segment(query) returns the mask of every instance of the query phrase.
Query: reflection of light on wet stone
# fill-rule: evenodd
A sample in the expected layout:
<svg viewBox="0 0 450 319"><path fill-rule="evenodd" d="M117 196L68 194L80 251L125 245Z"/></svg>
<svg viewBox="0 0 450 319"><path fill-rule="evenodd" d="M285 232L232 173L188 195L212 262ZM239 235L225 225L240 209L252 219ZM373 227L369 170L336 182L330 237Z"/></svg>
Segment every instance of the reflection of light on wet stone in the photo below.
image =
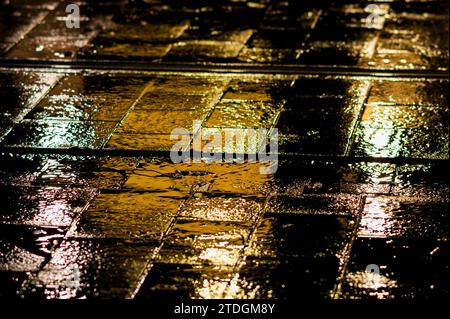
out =
<svg viewBox="0 0 450 319"><path fill-rule="evenodd" d="M220 277L216 279L204 279L203 282L199 282L199 285L196 289L196 294L200 297L206 299L221 299L225 298L228 285L230 279L225 277L226 278L219 279Z"/></svg>
<svg viewBox="0 0 450 319"><path fill-rule="evenodd" d="M93 296L131 297L147 278L154 297L164 293L194 297L234 298L287 297L300 294L327 296L345 274L342 293L354 297L391 297L426 293L438 289L447 264L440 261L447 251L448 223L444 220L449 195L441 164L403 165L385 163L323 164L317 159L303 166L297 158L270 177L258 174L259 164L202 163L175 165L165 160L134 158L134 164L121 163L115 156L107 163L98 157L32 156L29 163L12 158L0 163L1 193L8 198L0 209L0 224L16 227L39 226L30 239L19 232L10 237L0 230L0 281L12 271L24 276L23 294L56 298ZM110 149L169 151L171 128L189 126L194 119L202 119L205 130L216 128L280 127L283 152L297 154L421 158L448 158L448 80L362 77L253 74L137 72L99 72L37 73L28 69L23 72L3 71L0 75L1 133L3 145L35 148L84 147L100 149L107 143ZM379 4L376 12L365 11L365 5L336 3L323 8L290 2L230 4L222 15L222 6L193 5L189 8L146 1L146 9L112 4L82 20L82 28L72 35L64 26L65 14L57 4L22 5L0 12L1 50L7 58L59 60L64 59L121 60L120 65L130 61L190 63L198 62L226 64L240 62L283 63L382 69L447 70L448 51L445 6L397 3ZM368 262L383 262L391 272L379 276L361 271ZM375 22L378 32L363 25L371 12L385 17ZM410 272L402 266L412 261L431 271ZM153 19L153 15L175 14L179 21ZM45 225L60 225L61 232L43 231ZM207 17L199 20L191 19L193 14ZM218 148L235 152L235 146Z"/></svg>
<svg viewBox="0 0 450 319"><path fill-rule="evenodd" d="M347 278L349 286L353 288L359 289L363 289L368 290L368 295L381 299L388 298L392 298L392 290L397 287L397 282L383 275L375 273L371 273L364 271L357 272L351 272L347 274Z"/></svg>
<svg viewBox="0 0 450 319"><path fill-rule="evenodd" d="M7 243L3 243L0 239L0 270L3 271L24 272L25 271L35 271L42 265L45 260L45 256L40 256L26 250L20 247L14 246Z"/></svg>
<svg viewBox="0 0 450 319"><path fill-rule="evenodd" d="M394 230L395 217L392 213L393 208L388 205L391 203L375 198L370 198L366 204L360 224L360 230L358 234L360 236L378 236L383 237L391 235L392 237Z"/></svg>
<svg viewBox="0 0 450 319"><path fill-rule="evenodd" d="M359 143L358 148L356 151L362 155L378 157L394 157L398 156L400 151L402 148L402 142L401 135L402 131L380 128L365 127L360 131L358 133L356 141Z"/></svg>
<svg viewBox="0 0 450 319"><path fill-rule="evenodd" d="M261 289L260 285L254 283L254 282L250 281L240 278L239 274L236 274L231 281L228 288L225 298L248 299L254 299L258 298L258 294ZM267 298L273 298L272 293L273 293L270 289L267 293Z"/></svg>
<svg viewBox="0 0 450 319"><path fill-rule="evenodd" d="M46 265L43 269L36 277L32 279L32 284L35 286L44 288L44 295L49 299L57 298L58 299L63 299L76 298L78 289L82 286L79 284L80 279L79 275L75 279L74 269L80 270L81 266L76 262L76 258L80 253L81 246L73 242L68 249L62 253L55 253L50 263Z"/></svg>
<svg viewBox="0 0 450 319"><path fill-rule="evenodd" d="M201 259L212 263L216 265L226 265L233 266L236 262L239 256L240 249L232 249L212 248L207 248L202 251L199 257Z"/></svg>
<svg viewBox="0 0 450 319"><path fill-rule="evenodd" d="M262 206L262 201L255 198L235 198L218 197L214 198L199 198L188 201L183 207L181 214L181 216L195 218L199 218L211 220L244 221L248 222L253 221L257 218Z"/></svg>

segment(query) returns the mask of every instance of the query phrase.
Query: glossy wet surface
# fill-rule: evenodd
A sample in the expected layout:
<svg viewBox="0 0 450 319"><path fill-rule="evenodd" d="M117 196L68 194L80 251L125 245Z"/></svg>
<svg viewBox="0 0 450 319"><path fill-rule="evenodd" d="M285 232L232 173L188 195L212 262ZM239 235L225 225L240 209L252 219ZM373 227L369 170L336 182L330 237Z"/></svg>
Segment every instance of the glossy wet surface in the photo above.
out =
<svg viewBox="0 0 450 319"><path fill-rule="evenodd" d="M372 27L365 26L366 4L309 2L295 3L270 1L256 2L219 1L214 6L199 2L150 2L132 5L126 1L81 4L81 29L66 29L63 22L64 6L58 1L0 1L0 53L3 59L22 59L18 68L2 64L0 77L0 297L17 298L294 298L359 299L431 298L448 296L449 242L447 170L449 151L448 77L436 72L448 69L448 3L437 1L379 3L379 18ZM168 153L176 141L169 139L173 128L184 128L189 151L202 142L202 132L226 129L279 129L278 167L273 175L260 174L261 163L172 163ZM126 66L121 72L113 67L143 60L160 64L206 62L349 66L364 70L363 74L302 72L215 72L187 71L138 71ZM108 68L103 59L117 60L108 69L25 66L23 59L91 61ZM401 76L368 73L365 68L410 70ZM229 146L219 145L219 151L230 152ZM375 264L380 272L366 271Z"/></svg>
<svg viewBox="0 0 450 319"><path fill-rule="evenodd" d="M65 2L56 0L35 2L3 1L0 19L0 56L10 59L95 60L133 61L138 60L157 63L190 62L264 64L287 64L359 67L375 69L419 69L448 70L448 2L436 0L380 3L344 1L263 1L253 2L221 0L210 3L202 1L96 1L80 4L80 28L65 28Z"/></svg>

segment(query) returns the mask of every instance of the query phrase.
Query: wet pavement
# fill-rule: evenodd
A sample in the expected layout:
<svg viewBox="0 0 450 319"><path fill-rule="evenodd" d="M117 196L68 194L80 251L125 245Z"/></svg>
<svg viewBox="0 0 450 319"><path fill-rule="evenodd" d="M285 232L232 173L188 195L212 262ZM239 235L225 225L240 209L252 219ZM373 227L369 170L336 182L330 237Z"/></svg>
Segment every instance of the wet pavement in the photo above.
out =
<svg viewBox="0 0 450 319"><path fill-rule="evenodd" d="M386 299L447 297L449 290L448 180L445 174L449 157L448 73L448 1L341 2L311 1L215 1L213 5L204 1L111 1L80 2L80 28L66 28L66 1L0 1L0 283L0 298L265 298ZM261 163L198 162L173 164L168 153L176 141L169 139L173 128L186 128L191 150L199 142L194 120L205 130L228 128L279 128L278 170L272 175L259 174ZM372 264L379 271L369 272Z"/></svg>

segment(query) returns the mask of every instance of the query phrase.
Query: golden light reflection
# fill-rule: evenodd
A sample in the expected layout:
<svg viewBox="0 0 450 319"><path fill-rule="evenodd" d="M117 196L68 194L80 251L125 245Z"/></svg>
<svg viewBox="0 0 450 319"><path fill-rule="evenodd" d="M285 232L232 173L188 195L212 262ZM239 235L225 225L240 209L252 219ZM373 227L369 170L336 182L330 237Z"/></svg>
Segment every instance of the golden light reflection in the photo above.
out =
<svg viewBox="0 0 450 319"><path fill-rule="evenodd" d="M205 279L199 283L196 293L200 298L209 299L221 299L226 298L226 292L229 281L228 277L222 278L218 277L218 278L209 279Z"/></svg>
<svg viewBox="0 0 450 319"><path fill-rule="evenodd" d="M211 299L254 299L260 297L261 286L241 278L239 274L234 274L233 276L225 272L212 279L205 279L198 283L198 288L196 289L196 293L200 298ZM265 298L273 298L273 291L270 290L266 292Z"/></svg>
<svg viewBox="0 0 450 319"><path fill-rule="evenodd" d="M231 266L235 264L239 256L240 249L236 249L232 250L230 249L216 248L207 248L201 252L199 258L203 260L211 263L215 265L229 265Z"/></svg>
<svg viewBox="0 0 450 319"><path fill-rule="evenodd" d="M392 215L392 209L388 209L390 204L387 198L379 197L374 198L368 198L364 210L360 225L360 229L358 235L362 237L366 236L371 237L385 237L392 236L393 234L395 224L395 220Z"/></svg>
<svg viewBox="0 0 450 319"><path fill-rule="evenodd" d="M36 286L42 286L46 287L44 292L47 299L67 299L76 298L82 286L81 280L82 276L81 271L84 266L77 261L77 257L82 253L80 244L76 242L72 242L72 243L55 253L51 261L39 274L35 281Z"/></svg>
<svg viewBox="0 0 450 319"><path fill-rule="evenodd" d="M89 146L90 143L96 139L96 133L94 127L90 126L83 127L83 125L76 122L63 121L51 122L44 123L40 129L42 130L38 138L34 142L38 145L45 148L48 147L61 147L84 146Z"/></svg>
<svg viewBox="0 0 450 319"><path fill-rule="evenodd" d="M47 187L39 190L36 196L38 197L39 203L38 201L37 213L33 217L33 223L58 226L65 225L69 225L72 221L72 217L68 214L72 209L70 203L68 202L68 198L58 198L62 188L56 187Z"/></svg>
<svg viewBox="0 0 450 319"><path fill-rule="evenodd" d="M233 278L230 283L229 289L228 289L226 298L245 299L254 299L260 297L259 295L261 288L261 286L253 282L245 280L244 278L240 278L240 274L236 274ZM266 298L273 298L273 290L268 290L267 293Z"/></svg>
<svg viewBox="0 0 450 319"><path fill-rule="evenodd" d="M349 273L347 277L350 285L352 288L366 290L368 291L369 296L374 297L378 299L385 299L392 298L392 289L397 287L397 282L387 277L380 274L363 271L353 272Z"/></svg>
<svg viewBox="0 0 450 319"><path fill-rule="evenodd" d="M364 127L362 132L363 136L364 149L363 150L365 154L369 156L384 157L398 156L401 150L402 142L399 136L400 131L389 129L382 128Z"/></svg>

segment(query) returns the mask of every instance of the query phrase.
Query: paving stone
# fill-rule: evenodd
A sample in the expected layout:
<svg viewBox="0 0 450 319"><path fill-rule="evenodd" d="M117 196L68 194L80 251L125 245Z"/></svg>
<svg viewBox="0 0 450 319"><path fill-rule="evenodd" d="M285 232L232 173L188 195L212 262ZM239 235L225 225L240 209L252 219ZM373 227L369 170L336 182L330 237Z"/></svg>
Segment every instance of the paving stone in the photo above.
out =
<svg viewBox="0 0 450 319"><path fill-rule="evenodd" d="M297 152L326 154L328 149L335 154L342 154L345 150L347 143L360 109L360 106L339 99L331 100L316 99L313 101L305 101L305 104L302 99L299 101L289 101L289 109L281 113L277 126L279 128L281 137L280 146L281 151L290 152Z"/></svg>
<svg viewBox="0 0 450 319"><path fill-rule="evenodd" d="M194 198L186 201L180 211L180 216L186 218L192 218L198 220L208 220L212 221L217 220L226 221L249 222L254 222L260 215L264 205L264 198L220 196Z"/></svg>
<svg viewBox="0 0 450 319"><path fill-rule="evenodd" d="M154 264L149 275L135 298L140 299L184 299L188 298L197 299L214 299L227 297L227 289L233 275L232 268L209 266L173 265L174 264Z"/></svg>
<svg viewBox="0 0 450 319"><path fill-rule="evenodd" d="M69 148L73 147L98 149L104 145L108 137L116 126L116 122L92 121L68 121L46 120L37 120L35 121L23 121L15 126L13 130L9 133L2 143L4 145L20 147L62 148ZM81 140L79 136L85 137Z"/></svg>
<svg viewBox="0 0 450 319"><path fill-rule="evenodd" d="M64 229L55 227L34 227L19 225L10 225L0 224L1 233L0 240L0 272L8 272L21 273L38 271L43 264L50 256L51 252L62 240L65 232Z"/></svg>
<svg viewBox="0 0 450 319"><path fill-rule="evenodd" d="M418 106L389 106L367 105L362 115L361 124L367 126L377 128L395 129L396 128L417 128L423 126L436 126L445 125L448 120L448 111L442 108Z"/></svg>
<svg viewBox="0 0 450 319"><path fill-rule="evenodd" d="M387 106L381 107L367 106L363 114L361 122L355 134L355 143L352 147L355 155L360 156L390 157L401 156L429 158L448 158L448 137L442 132L447 131L445 127L448 120L448 110L443 110L432 108L409 106L399 107Z"/></svg>
<svg viewBox="0 0 450 319"><path fill-rule="evenodd" d="M25 187L18 186L14 187L8 186L2 186L2 194L5 199L5 204L0 210L0 222L10 224L20 224L36 226L69 226L75 218L94 195L94 190L89 188L71 188L53 187L49 186L45 187Z"/></svg>
<svg viewBox="0 0 450 319"><path fill-rule="evenodd" d="M166 238L165 243L172 245L177 245L202 249L209 248L239 247L243 248L250 234L250 225L241 223L221 221L208 221L184 219L178 219Z"/></svg>
<svg viewBox="0 0 450 319"><path fill-rule="evenodd" d="M80 28L69 28L66 26L65 19L67 15L65 11L65 6L59 5L56 9L48 13L44 18L42 22L38 24L27 33L23 40L18 42L12 49L7 52L6 56L12 58L28 58L66 59L73 59L78 50L86 45L95 33L92 28L95 28L96 18L86 19L86 17L80 17ZM80 12L83 16L83 3Z"/></svg>
<svg viewBox="0 0 450 319"><path fill-rule="evenodd" d="M151 160L141 162L140 167L131 174L124 186L125 189L137 191L149 191L167 195L172 194L175 196L185 196L191 193L195 187L209 184L214 177L212 172L208 171L206 166L201 164L187 164L185 163L173 164L169 161Z"/></svg>
<svg viewBox="0 0 450 319"><path fill-rule="evenodd" d="M21 291L22 295L38 299L99 298L128 298L132 297L140 282L148 263L156 248L150 245L135 245L96 241L89 241L67 240L54 252L48 264L26 282Z"/></svg>
<svg viewBox="0 0 450 319"><path fill-rule="evenodd" d="M30 119L88 120L116 121L120 121L125 115L130 108L142 89L147 79L141 77L133 78L114 75L112 76L100 75L95 75L84 76L76 75L64 77L40 102L25 118ZM104 94L106 90L109 94Z"/></svg>
<svg viewBox="0 0 450 319"><path fill-rule="evenodd" d="M448 242L423 239L406 239L400 238L396 239L374 238L358 238L353 245L348 271L342 285L341 298L352 299L376 299L385 299L400 298L404 299L419 298L441 298L448 294L448 281L440 275L448 271L448 262L444 260L448 250ZM380 269L380 274L366 272L366 267L370 264L377 264Z"/></svg>
<svg viewBox="0 0 450 319"><path fill-rule="evenodd" d="M126 117L124 124L118 129L117 133L143 133L170 134L175 129L179 128L187 130L188 132L192 132L194 126L193 121L199 121L203 122L210 110L192 111L154 111L134 110Z"/></svg>
<svg viewBox="0 0 450 319"><path fill-rule="evenodd" d="M237 167L233 164L221 163L211 163L206 167L217 176L209 189L213 193L228 193L258 196L264 195L264 189L267 182L271 180L273 176L269 174L260 174L260 170L262 166L261 163L254 163L244 162Z"/></svg>
<svg viewBox="0 0 450 319"><path fill-rule="evenodd" d="M153 24L145 22L138 25L132 25L128 24L122 25L115 25L112 27L112 31L102 33L98 36L113 40L136 40L144 42L166 41L178 38L189 26L189 21L183 21L177 24L165 24L153 23Z"/></svg>
<svg viewBox="0 0 450 319"><path fill-rule="evenodd" d="M448 46L448 40L443 38L441 31L446 19L443 15L437 14L436 9L443 5L443 2L436 2L434 8L421 8L420 13L407 11L406 7L401 8L402 4L399 2L392 4L393 10L399 10L398 12L390 14L390 19L386 19L385 26L377 45L375 55L369 64L378 67L383 67L402 69L411 69L419 67L434 69L441 69L446 63L446 59L444 51L437 48L444 48ZM430 23L430 19L424 17L426 16L433 16L433 23ZM418 30L421 30L418 36L414 36ZM416 7L418 2L411 5ZM442 11L448 11L448 7Z"/></svg>
<svg viewBox="0 0 450 319"><path fill-rule="evenodd" d="M348 164L345 165L331 162L312 162L285 160L280 160L277 172L274 177L265 184L264 192L275 195L275 194L284 195L291 197L300 197L304 194L326 194L347 193L352 194L383 193L387 195L391 189L396 170L395 165L387 163L369 163L365 162Z"/></svg>
<svg viewBox="0 0 450 319"><path fill-rule="evenodd" d="M293 98L306 97L310 97L315 99L320 98L352 98L359 90L359 89L364 83L363 81L350 79L325 77L322 78L307 76L296 79L292 87L293 94L294 94ZM316 103L320 103L320 101L315 100Z"/></svg>
<svg viewBox="0 0 450 319"><path fill-rule="evenodd" d="M43 164L44 159L39 159L33 156L25 155L20 156L4 155L0 157L0 184L5 185L30 186L34 183L39 173L39 169Z"/></svg>
<svg viewBox="0 0 450 319"><path fill-rule="evenodd" d="M266 182L270 180L273 176L266 174L259 174L259 170L261 166L259 163L243 163L238 167L231 163L200 162L182 163L173 164L172 162L150 159L147 161L143 161L139 168L131 174L124 187L128 189L165 192L170 191L177 192L194 193L198 196L213 194L240 194L250 196L260 196Z"/></svg>
<svg viewBox="0 0 450 319"><path fill-rule="evenodd" d="M120 132L112 135L105 147L107 149L130 150L145 150L164 151L169 152L172 148L176 142L176 140L171 139L171 135L167 134L156 134L124 133ZM189 141L192 138L188 136Z"/></svg>
<svg viewBox="0 0 450 319"><path fill-rule="evenodd" d="M50 158L47 157L43 158L43 162L38 176L34 183L35 185L85 187L90 187L102 189L118 189L122 187L131 171L136 167L138 160L135 158L128 158L90 157L55 156Z"/></svg>
<svg viewBox="0 0 450 319"><path fill-rule="evenodd" d="M202 298L218 298L228 296L227 286L230 281L233 267L239 259L243 248L250 233L249 227L241 224L226 222L196 221L179 219L170 232L164 245L159 252L158 257L140 291L138 297L150 298L159 298L179 296Z"/></svg>
<svg viewBox="0 0 450 319"><path fill-rule="evenodd" d="M33 108L36 103L45 95L46 91L56 83L60 76L55 73L42 73L36 72L32 74L24 72L2 72L0 74L0 98L2 102L0 105L0 118L9 120L15 122L19 120L26 115L29 110ZM2 135L9 130L5 130Z"/></svg>
<svg viewBox="0 0 450 319"><path fill-rule="evenodd" d="M350 240L350 234L355 225L355 220L351 217L339 216L286 214L266 213L263 217L261 223L257 226L255 234L251 240L248 248L245 252L245 255L257 258L268 258L276 261L288 258L320 258L332 256L339 257L343 252L343 250Z"/></svg>
<svg viewBox="0 0 450 319"><path fill-rule="evenodd" d="M418 82L412 81L373 81L367 103L373 105L422 105L426 106L447 105L448 97L448 92L446 88L447 81L422 81Z"/></svg>
<svg viewBox="0 0 450 319"><path fill-rule="evenodd" d="M177 75L171 76L164 76L156 77L153 83L152 82L151 94L155 94L159 96L168 94L175 98L179 97L181 95L190 101L191 99L190 95L202 95L207 97L212 94L215 94L222 91L230 80L226 77L222 76L217 76L190 74L187 76L181 76ZM183 107L183 109L188 109L190 108ZM144 94L143 98L145 98Z"/></svg>
<svg viewBox="0 0 450 319"><path fill-rule="evenodd" d="M298 153L311 154L340 155L345 153L348 146L348 142L359 115L368 86L368 82L335 79L331 80L305 78L297 80L292 88L292 95L286 102L285 110L281 114L277 126L279 130L279 148L281 153Z"/></svg>
<svg viewBox="0 0 450 319"><path fill-rule="evenodd" d="M364 237L409 238L425 238L448 239L448 223L446 219L446 202L436 202L433 198L421 197L408 197L398 196L394 197L388 196L377 196L375 197L367 197L362 215L358 232L358 236Z"/></svg>
<svg viewBox="0 0 450 319"><path fill-rule="evenodd" d="M155 93L151 92L144 95L137 103L133 109L147 111L151 110L156 111L165 111L182 110L199 111L206 110L208 111L212 109L214 103L219 98L219 94L214 94L214 90L207 95L203 94L190 95L178 94L168 91L170 92L165 92ZM159 91L165 86L158 88Z"/></svg>
<svg viewBox="0 0 450 319"><path fill-rule="evenodd" d="M24 37L28 31L40 23L41 20L45 18L49 11L55 8L58 2L53 1L48 1L40 4L39 3L29 4L25 6L17 4L7 3L2 3L1 15L0 22L2 20L0 30L1 28L0 38L3 39L0 45L0 52L3 53L5 52L16 44L18 40Z"/></svg>
<svg viewBox="0 0 450 319"><path fill-rule="evenodd" d="M394 185L390 194L397 196L402 196L417 197L426 196L437 201L448 201L449 195L449 189L444 186L447 182L445 175L441 173L445 170L442 164L423 164L413 165L403 165L398 167Z"/></svg>
<svg viewBox="0 0 450 319"><path fill-rule="evenodd" d="M162 238L172 222L179 206L182 203L176 199L161 197L153 193L104 192L98 195L91 203L88 209L82 213L77 223L76 227L69 232L69 236L80 238L103 238L121 240L128 242L158 243Z"/></svg>
<svg viewBox="0 0 450 319"><path fill-rule="evenodd" d="M398 0L387 4L377 4L376 11L377 17L369 27L366 22L371 13L366 4L338 3L295 4L291 2L279 3L273 1L243 5L225 0L213 5L185 3L181 7L170 3L128 3L126 8L113 3L82 5L82 22L77 32L65 27L63 22L66 14L61 4L46 16L51 5L38 7L38 13L32 15L27 7L16 8L22 15L10 18L15 22L0 45L3 52L12 47L6 56L27 58L74 59L142 60L150 62L242 62L250 64L259 63L294 63L304 65L315 65L373 67L383 69L415 69L426 68L448 70L448 31L443 32L447 18L442 12L448 12L448 5L433 1L441 11L426 6L411 11ZM66 36L72 36L72 42L65 41ZM6 17L13 10L7 6ZM391 43L406 43L396 47Z"/></svg>
<svg viewBox="0 0 450 319"><path fill-rule="evenodd" d="M274 100L282 103L286 93L288 93L290 87L293 81L288 79L284 80L269 79L263 80L256 78L252 78L249 80L232 80L222 98L222 101L226 102L251 101L270 101Z"/></svg>
<svg viewBox="0 0 450 319"><path fill-rule="evenodd" d="M196 57L195 60L202 60L202 57L207 58L212 58L216 60L235 58L242 49L244 44L242 42L232 41L221 41L199 40L195 40L191 41L185 41L176 43L174 47L172 47L168 56L168 59L173 60L189 60L193 57Z"/></svg>
<svg viewBox="0 0 450 319"><path fill-rule="evenodd" d="M247 258L236 275L230 283L230 293L234 298L253 299L270 299L274 298L282 300L290 300L292 295L300 296L306 299L328 299L332 295L333 285L338 275L338 259L332 255L327 257L311 259L307 258L298 259L294 258L275 260L271 260L260 258Z"/></svg>
<svg viewBox="0 0 450 319"><path fill-rule="evenodd" d="M245 101L241 102L222 102L217 105L206 123L206 127L227 127L250 128L270 128L272 127L280 109L280 105L255 101Z"/></svg>
<svg viewBox="0 0 450 319"><path fill-rule="evenodd" d="M123 44L119 43L117 44L100 44L92 49L87 46L89 51L81 54L78 56L88 58L94 54L95 58L101 58L106 59L110 58L121 59L126 59L131 57L136 59L155 60L157 61L160 58L164 56L168 53L170 49L170 45L141 44L127 43Z"/></svg>

